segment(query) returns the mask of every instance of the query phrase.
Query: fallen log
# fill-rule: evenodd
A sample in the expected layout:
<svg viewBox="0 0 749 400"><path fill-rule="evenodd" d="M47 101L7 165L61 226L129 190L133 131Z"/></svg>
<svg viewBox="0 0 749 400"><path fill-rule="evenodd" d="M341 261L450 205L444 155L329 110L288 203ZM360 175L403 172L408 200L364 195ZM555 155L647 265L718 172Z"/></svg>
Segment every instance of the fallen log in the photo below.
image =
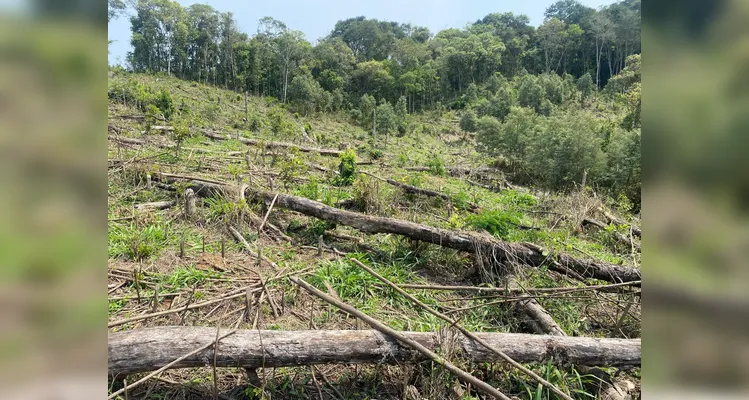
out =
<svg viewBox="0 0 749 400"><path fill-rule="evenodd" d="M613 223L619 225L625 225L630 227L634 235L640 238L642 233L640 228L619 219L602 208L598 208L602 213L606 219L608 219L610 223Z"/></svg>
<svg viewBox="0 0 749 400"><path fill-rule="evenodd" d="M494 398L504 400L511 400L510 398L492 386L457 366L443 356L438 354L414 340L393 329L387 325L355 308L354 307L326 294L303 280L293 276L288 279L303 288L312 295L363 321L378 331L393 339L397 339L399 343L403 344L416 351L424 357L440 365L449 371L465 384L473 385L478 390Z"/></svg>
<svg viewBox="0 0 749 400"><path fill-rule="evenodd" d="M240 367L244 368L273 367L287 367L331 363L347 364L417 362L424 361L425 357L376 330L336 330L294 331L240 330L222 341L215 359L217 367ZM639 366L641 361L641 339L616 339L504 333L474 333L480 338L519 362L544 362L550 360L557 365L624 366ZM137 329L110 333L108 342L109 374L115 376L155 370L192 351L215 341L216 329L211 327L168 326ZM465 337L458 335L456 341L464 356L475 362L503 362L494 352ZM213 365L213 352L208 350L182 360L170 368L188 368ZM400 332L429 349L438 349L440 345L439 334L427 332Z"/></svg>
<svg viewBox="0 0 749 400"><path fill-rule="evenodd" d="M480 254L491 260L494 265L507 262L538 267L545 265L560 272L572 271L586 278L593 278L615 283L641 280L640 269L589 260L578 259L564 253L552 254L533 244L505 242L488 237L464 232L445 230L398 219L372 216L334 208L319 202L296 196L280 194L277 201L277 206L338 224L352 227L366 233L390 233L404 236L417 240L476 254ZM275 194L248 190L245 197L270 203Z"/></svg>
<svg viewBox="0 0 749 400"><path fill-rule="evenodd" d="M144 145L147 142L144 140L132 138L123 137L119 136L109 136L108 138L117 142L128 144Z"/></svg>
<svg viewBox="0 0 749 400"><path fill-rule="evenodd" d="M134 207L136 210L155 209L160 210L169 208L174 206L177 203L174 201L158 201L154 202L135 204Z"/></svg>
<svg viewBox="0 0 749 400"><path fill-rule="evenodd" d="M277 147L284 148L289 148L293 147L298 148L301 152L314 153L318 153L324 156L338 157L342 152L342 151L331 149L316 148L297 145L292 143L270 141L266 141L239 137L239 141L244 144L257 146L262 145L267 148L273 148ZM226 140L235 138L234 136L229 134L225 135L209 131L203 131L203 134L207 137L218 140Z"/></svg>
<svg viewBox="0 0 749 400"><path fill-rule="evenodd" d="M639 243L637 243L618 232L614 231L612 233L615 239L620 242L631 248L641 251L641 247ZM607 226L607 225L597 220L590 218L586 218L582 220L583 224L596 226L598 228L605 231Z"/></svg>
<svg viewBox="0 0 749 400"><path fill-rule="evenodd" d="M393 179L387 178L383 178L368 172L364 171L361 172L374 178L392 185L401 189L405 192L415 194L431 197L437 197L449 202L458 203L452 197L446 194L431 190L419 188L411 185L401 183ZM480 211L480 207L474 203L466 202L468 210L475 212Z"/></svg>
<svg viewBox="0 0 749 400"><path fill-rule="evenodd" d="M475 168L459 167L452 167L448 166L443 168L452 176L460 176L471 175L477 173L503 173L500 169L489 167L479 167ZM430 167L422 166L417 166L415 167L407 167L404 169L410 171L425 172L432 170Z"/></svg>
<svg viewBox="0 0 749 400"><path fill-rule="evenodd" d="M404 236L417 240L484 256L496 267L503 263L540 267L546 264L550 269L563 273L572 272L585 278L591 278L616 283L641 281L641 271L636 268L606 263L593 260L578 259L564 253L551 253L534 244L522 242L505 242L486 236L457 231L444 230L430 226L392 218L372 216L331 207L319 202L293 195L279 194L276 206L338 224L352 227L364 233L390 233ZM188 186L194 189L196 194L204 196L225 191L224 187L211 183L188 179ZM244 196L250 201L262 201L269 205L276 194L258 191L247 188ZM179 179L176 175L169 176Z"/></svg>

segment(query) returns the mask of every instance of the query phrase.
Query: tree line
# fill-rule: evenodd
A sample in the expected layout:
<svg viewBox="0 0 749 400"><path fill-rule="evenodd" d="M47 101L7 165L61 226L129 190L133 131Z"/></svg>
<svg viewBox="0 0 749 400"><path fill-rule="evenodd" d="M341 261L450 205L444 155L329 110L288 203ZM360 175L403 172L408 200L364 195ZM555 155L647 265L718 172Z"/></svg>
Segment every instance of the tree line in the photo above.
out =
<svg viewBox="0 0 749 400"><path fill-rule="evenodd" d="M261 18L254 36L239 31L231 13L221 13L205 4L195 4L185 8L171 0L139 0L131 3L135 11L131 19L133 49L126 58L131 70L137 72L164 73L259 96L271 96L298 114L345 111L354 122L372 132L372 146L379 147L378 137L414 132L430 134L430 126L418 124L411 114L429 111L440 117L446 109L458 110L461 130L476 133L477 149L491 157L501 158L518 179L554 189L571 189L583 182L616 198L623 196L637 210L640 200L640 61L640 0L624 0L596 11L573 0L559 0L546 9L546 20L537 28L530 25L528 16L494 12L461 29L450 28L433 35L426 27L359 17L338 21L329 34L313 46L301 33L270 17ZM286 111L274 108L269 116L273 133L281 133Z"/></svg>
<svg viewBox="0 0 749 400"><path fill-rule="evenodd" d="M186 8L171 0L138 0L132 3L135 12L131 19L133 50L127 56L128 67L137 72L162 72L182 78L218 85L241 92L247 91L260 96L273 96L285 103L305 98L307 107L322 110L336 110L357 107L364 93L394 104L404 95L409 113L441 106L460 109L462 96L474 85L483 86L499 75L509 79L521 74L555 73L562 76L569 74L577 78L589 73L599 89L624 68L627 57L640 52L640 0L625 0L596 11L573 0L561 0L548 7L543 24L536 28L530 25L528 16L509 13L492 13L462 29L450 28L434 34L424 27L360 17L346 19L335 24L330 33L313 46L301 32L287 27L283 22L267 17L260 20L257 32L252 36L239 30L231 12L223 13L206 4L194 4Z"/></svg>

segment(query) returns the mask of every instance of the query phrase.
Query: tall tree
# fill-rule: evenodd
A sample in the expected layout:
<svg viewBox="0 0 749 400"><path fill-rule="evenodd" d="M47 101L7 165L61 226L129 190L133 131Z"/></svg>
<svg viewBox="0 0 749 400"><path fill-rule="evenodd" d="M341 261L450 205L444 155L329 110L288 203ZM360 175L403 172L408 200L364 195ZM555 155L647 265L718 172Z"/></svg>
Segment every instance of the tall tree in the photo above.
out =
<svg viewBox="0 0 749 400"><path fill-rule="evenodd" d="M594 14L591 21L591 29L594 35L596 48L596 88L600 88L600 76L601 58L603 53L603 49L606 44L614 38L614 27L608 16L604 12L599 12Z"/></svg>

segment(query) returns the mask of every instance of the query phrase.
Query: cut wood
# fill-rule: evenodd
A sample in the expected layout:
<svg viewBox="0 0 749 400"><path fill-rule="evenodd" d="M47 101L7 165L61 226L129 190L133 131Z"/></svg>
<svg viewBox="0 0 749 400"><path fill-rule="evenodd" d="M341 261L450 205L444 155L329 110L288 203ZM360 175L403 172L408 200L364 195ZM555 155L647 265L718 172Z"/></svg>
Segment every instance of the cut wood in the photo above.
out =
<svg viewBox="0 0 749 400"><path fill-rule="evenodd" d="M402 183L390 178L383 178L363 170L362 173L384 182L388 183L401 189L407 193L417 194L432 197L437 197L449 202L459 203L450 196L446 194L431 190L419 188L418 187ZM476 204L469 202L465 202L469 211L476 212L480 211L480 208Z"/></svg>
<svg viewBox="0 0 749 400"><path fill-rule="evenodd" d="M135 210L155 209L159 210L168 208L172 207L177 203L174 201L158 201L156 202L152 202L136 204L134 206Z"/></svg>
<svg viewBox="0 0 749 400"><path fill-rule="evenodd" d="M535 298L525 294L525 298L514 303L515 309L524 314L529 318L526 322L535 332L557 336L567 336L565 332L546 309L541 306ZM513 290L522 290L521 287L514 278L510 278L509 288Z"/></svg>
<svg viewBox="0 0 749 400"><path fill-rule="evenodd" d="M240 330L222 341L216 360L216 367L234 367L251 368L266 367L288 367L329 363L351 364L417 362L427 360L424 356L400 344L394 339L375 330L342 330L300 331ZM545 362L550 360L557 365L623 366L639 366L641 361L641 339L619 339L575 337L506 333L476 333L474 334L519 362ZM192 350L215 342L215 327L165 326L130 330L109 333L109 374L116 376L155 370ZM459 337L457 343L464 356L475 362L504 362L499 356L468 338ZM440 347L439 334L430 332L399 332L433 351ZM208 351L182 360L170 368L187 368L213 365L213 353Z"/></svg>
<svg viewBox="0 0 749 400"><path fill-rule="evenodd" d="M262 145L266 148L290 148L294 147L299 149L300 152L317 153L326 156L338 157L343 152L338 150L330 149L317 148L302 146L291 143L268 141L238 137L239 141L242 143L255 146ZM218 140L225 140L232 139L233 135L224 134L208 131L203 131L204 135L207 137Z"/></svg>
<svg viewBox="0 0 749 400"><path fill-rule="evenodd" d="M296 196L280 194L276 202L277 206L341 225L349 226L366 233L388 233L401 235L417 240L476 254L487 255L495 264L508 262L539 267L546 264L552 269L562 272L570 270L586 278L592 278L617 283L641 280L640 269L590 260L577 259L567 254L561 253L555 254L547 252L534 244L505 242L488 237L463 232L446 230L398 219L372 216L334 208L319 202ZM247 197L270 203L276 194L248 190Z"/></svg>
<svg viewBox="0 0 749 400"><path fill-rule="evenodd" d="M142 145L146 143L146 141L144 140L134 138L130 138L110 135L108 138L115 141L122 143L129 144L133 144Z"/></svg>

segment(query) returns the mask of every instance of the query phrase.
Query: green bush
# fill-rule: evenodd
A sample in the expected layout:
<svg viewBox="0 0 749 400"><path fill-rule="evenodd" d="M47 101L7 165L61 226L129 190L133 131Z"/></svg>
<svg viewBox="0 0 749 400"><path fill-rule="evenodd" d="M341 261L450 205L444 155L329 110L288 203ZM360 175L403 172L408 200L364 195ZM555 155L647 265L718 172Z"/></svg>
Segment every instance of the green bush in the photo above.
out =
<svg viewBox="0 0 749 400"><path fill-rule="evenodd" d="M370 148L369 151L369 155L371 159L376 160L381 159L384 155L383 151L379 149L374 148Z"/></svg>
<svg viewBox="0 0 749 400"><path fill-rule="evenodd" d="M336 184L340 186L347 186L351 185L354 181L356 177L356 154L354 149L350 148L340 154L339 175L336 180Z"/></svg>
<svg viewBox="0 0 749 400"><path fill-rule="evenodd" d="M162 89L155 95L153 100L153 104L157 106L167 120L170 120L175 110L173 100L169 91Z"/></svg>
<svg viewBox="0 0 749 400"><path fill-rule="evenodd" d="M429 172L434 175L440 176L444 176L445 172L444 161L441 156L437 155L433 155L427 162L427 167L429 168Z"/></svg>
<svg viewBox="0 0 749 400"><path fill-rule="evenodd" d="M467 224L475 229L485 230L494 236L501 237L506 237L520 222L520 214L513 212L508 212L496 210L486 211L476 215L472 215L467 218Z"/></svg>
<svg viewBox="0 0 749 400"><path fill-rule="evenodd" d="M312 132L312 128L310 123L308 122L307 121L304 125L304 129L307 134L311 134Z"/></svg>

